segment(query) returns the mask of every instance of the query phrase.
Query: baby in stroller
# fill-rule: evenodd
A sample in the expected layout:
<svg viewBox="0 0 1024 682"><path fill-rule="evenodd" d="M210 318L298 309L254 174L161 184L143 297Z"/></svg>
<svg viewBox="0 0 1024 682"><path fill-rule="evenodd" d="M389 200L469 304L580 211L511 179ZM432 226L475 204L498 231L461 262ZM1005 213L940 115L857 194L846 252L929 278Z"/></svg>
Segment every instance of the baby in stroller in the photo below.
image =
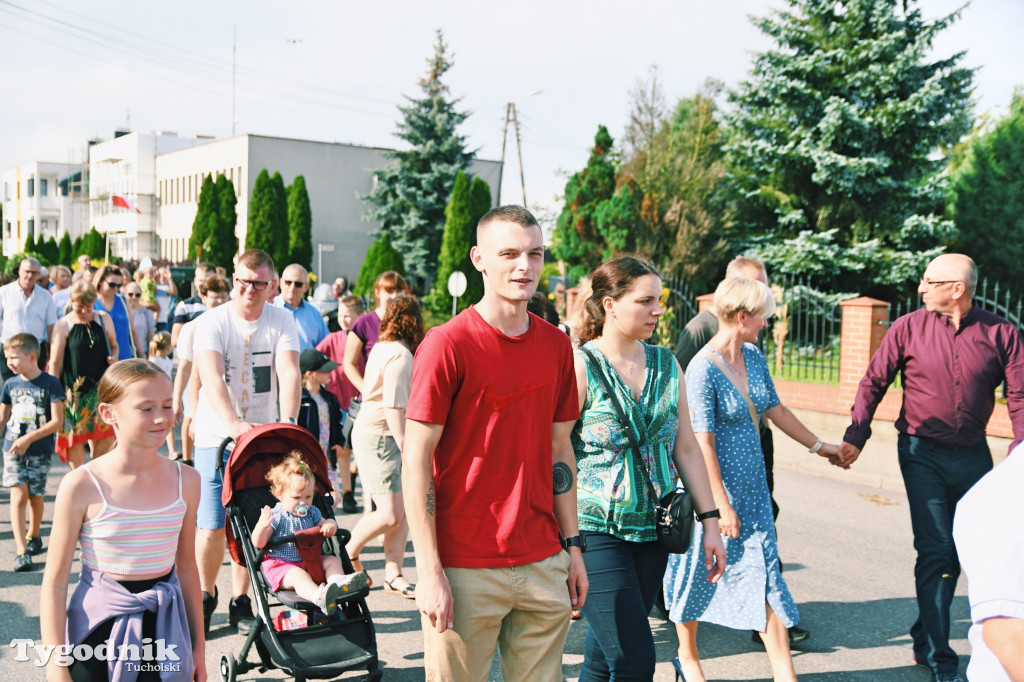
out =
<svg viewBox="0 0 1024 682"><path fill-rule="evenodd" d="M307 528L320 527L325 538L334 537L338 528L335 520L322 518L320 511L312 504L314 492L315 476L299 450L292 450L266 474L271 492L278 501L274 508L264 506L251 534L254 546L260 550L272 540ZM292 589L302 598L314 604L329 616L337 609L336 601L341 594L359 591L368 585L367 573L360 571L345 575L341 562L336 556L323 555L321 560L326 580L325 584L317 585L304 568L294 541L270 548L262 560L261 569L272 590Z"/></svg>

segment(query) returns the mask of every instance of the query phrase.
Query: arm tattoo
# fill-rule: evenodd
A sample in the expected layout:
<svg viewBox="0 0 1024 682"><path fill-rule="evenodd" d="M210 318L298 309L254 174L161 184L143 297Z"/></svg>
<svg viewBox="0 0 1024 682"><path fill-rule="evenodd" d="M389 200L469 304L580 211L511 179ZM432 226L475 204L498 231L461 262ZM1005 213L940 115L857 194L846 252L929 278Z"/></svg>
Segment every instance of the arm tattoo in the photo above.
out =
<svg viewBox="0 0 1024 682"><path fill-rule="evenodd" d="M555 495L560 495L569 492L574 485L573 474L569 466L563 462L556 462L553 466L553 487Z"/></svg>
<svg viewBox="0 0 1024 682"><path fill-rule="evenodd" d="M429 486L426 496L426 506L427 512L430 516L434 516L436 511L435 484L433 480L431 480Z"/></svg>

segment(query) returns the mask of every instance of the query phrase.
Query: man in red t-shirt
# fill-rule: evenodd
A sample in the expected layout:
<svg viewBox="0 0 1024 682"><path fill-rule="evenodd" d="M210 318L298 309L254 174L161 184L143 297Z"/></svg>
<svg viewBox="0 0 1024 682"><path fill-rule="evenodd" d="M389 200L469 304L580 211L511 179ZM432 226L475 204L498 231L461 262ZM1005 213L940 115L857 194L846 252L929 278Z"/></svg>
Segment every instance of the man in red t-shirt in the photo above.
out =
<svg viewBox="0 0 1024 682"><path fill-rule="evenodd" d="M565 333L526 311L528 301L537 288L543 262L543 236L533 216L520 206L494 208L480 220L470 259L483 276L485 294L479 303L428 334L416 353L406 426L403 479L405 506L416 555L419 580L416 591L424 631L426 680L486 680L497 644L505 681L561 679L561 661L571 608L583 606L588 586L577 528L575 461L569 437L579 411L571 346Z"/></svg>

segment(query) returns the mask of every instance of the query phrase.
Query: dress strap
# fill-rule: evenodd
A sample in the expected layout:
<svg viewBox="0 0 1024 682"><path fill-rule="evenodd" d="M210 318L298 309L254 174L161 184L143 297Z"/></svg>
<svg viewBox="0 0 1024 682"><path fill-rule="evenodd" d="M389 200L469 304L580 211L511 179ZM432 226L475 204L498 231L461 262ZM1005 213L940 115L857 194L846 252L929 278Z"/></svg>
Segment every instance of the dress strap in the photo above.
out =
<svg viewBox="0 0 1024 682"><path fill-rule="evenodd" d="M181 465L182 467L181 461L176 462L177 466L178 478L178 494L179 492L178 498L183 499L182 494L183 496L182 483L182 474Z"/></svg>
<svg viewBox="0 0 1024 682"><path fill-rule="evenodd" d="M87 472L92 480L105 506L109 505L108 504L98 480L90 469L88 465L83 465L83 467Z"/></svg>

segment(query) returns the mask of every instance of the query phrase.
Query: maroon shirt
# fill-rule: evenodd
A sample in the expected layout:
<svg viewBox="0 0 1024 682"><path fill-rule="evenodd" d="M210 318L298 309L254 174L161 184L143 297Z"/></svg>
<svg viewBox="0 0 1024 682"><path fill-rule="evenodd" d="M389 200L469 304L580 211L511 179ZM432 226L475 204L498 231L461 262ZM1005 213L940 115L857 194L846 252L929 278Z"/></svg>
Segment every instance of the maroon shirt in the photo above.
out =
<svg viewBox="0 0 1024 682"><path fill-rule="evenodd" d="M973 306L961 320L959 330L945 316L922 309L898 318L888 331L860 383L852 412L852 422L843 439L861 449L871 433L870 424L875 410L898 371L903 370L904 395L900 415L895 425L899 432L919 437L944 447L969 447L984 439L987 423L993 411L996 390L1006 379L1008 408L1015 438L1010 450L1024 439L1024 346L1016 326L997 315Z"/></svg>

